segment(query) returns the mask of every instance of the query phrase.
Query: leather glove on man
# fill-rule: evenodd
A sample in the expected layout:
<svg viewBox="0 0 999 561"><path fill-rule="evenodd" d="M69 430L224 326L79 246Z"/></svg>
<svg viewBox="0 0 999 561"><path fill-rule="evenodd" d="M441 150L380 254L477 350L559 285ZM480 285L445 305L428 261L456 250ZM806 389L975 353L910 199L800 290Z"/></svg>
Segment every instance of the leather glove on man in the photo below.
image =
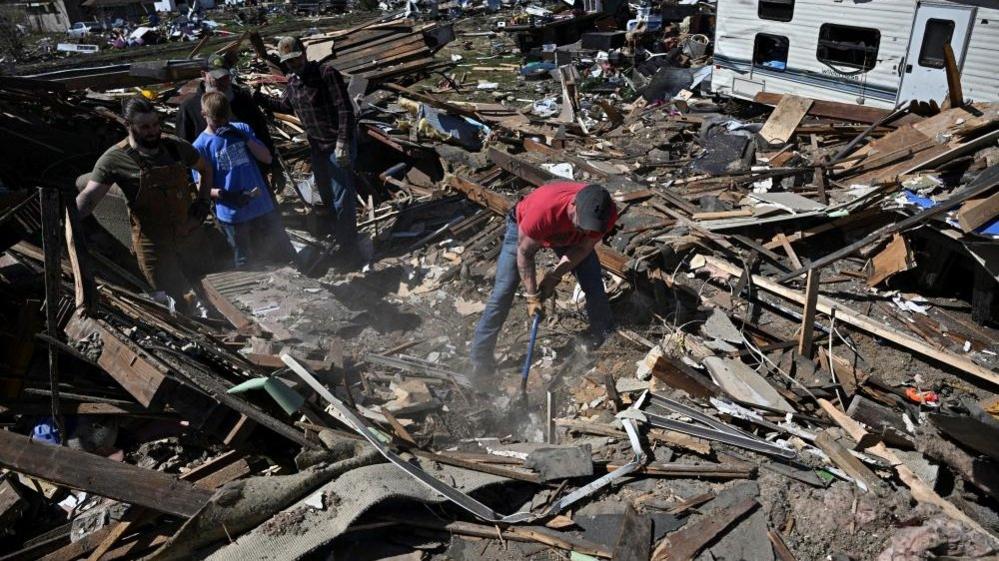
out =
<svg viewBox="0 0 999 561"><path fill-rule="evenodd" d="M540 293L526 294L528 314L528 318L533 318L535 315L544 316L543 305L543 300Z"/></svg>
<svg viewBox="0 0 999 561"><path fill-rule="evenodd" d="M334 151L334 157L336 164L342 167L348 165L350 162L350 155L346 143L338 141Z"/></svg>

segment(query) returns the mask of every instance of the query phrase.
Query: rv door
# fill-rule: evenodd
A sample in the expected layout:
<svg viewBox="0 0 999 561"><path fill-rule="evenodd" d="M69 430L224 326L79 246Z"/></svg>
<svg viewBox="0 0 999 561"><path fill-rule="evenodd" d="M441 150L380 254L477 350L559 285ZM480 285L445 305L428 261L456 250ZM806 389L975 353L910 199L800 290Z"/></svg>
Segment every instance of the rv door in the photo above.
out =
<svg viewBox="0 0 999 561"><path fill-rule="evenodd" d="M949 42L953 50L958 67L962 65L965 51L974 19L975 7L937 4L922 1L918 6L910 39L907 56L904 62L902 81L897 101L901 103L913 100L925 101L934 100L941 102L947 94L947 84L944 57L944 46Z"/></svg>

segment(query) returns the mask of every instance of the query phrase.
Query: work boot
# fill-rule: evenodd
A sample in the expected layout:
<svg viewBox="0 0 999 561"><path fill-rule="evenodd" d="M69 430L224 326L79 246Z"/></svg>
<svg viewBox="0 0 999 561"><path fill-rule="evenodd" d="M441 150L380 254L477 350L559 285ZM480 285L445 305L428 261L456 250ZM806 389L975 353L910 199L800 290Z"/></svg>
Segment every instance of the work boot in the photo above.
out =
<svg viewBox="0 0 999 561"><path fill-rule="evenodd" d="M612 330L600 333L588 332L585 334L577 337L577 346L586 356L600 348L615 331Z"/></svg>
<svg viewBox="0 0 999 561"><path fill-rule="evenodd" d="M479 393L491 393L497 386L497 375L495 366L486 365L473 363L468 377L472 385L472 389Z"/></svg>

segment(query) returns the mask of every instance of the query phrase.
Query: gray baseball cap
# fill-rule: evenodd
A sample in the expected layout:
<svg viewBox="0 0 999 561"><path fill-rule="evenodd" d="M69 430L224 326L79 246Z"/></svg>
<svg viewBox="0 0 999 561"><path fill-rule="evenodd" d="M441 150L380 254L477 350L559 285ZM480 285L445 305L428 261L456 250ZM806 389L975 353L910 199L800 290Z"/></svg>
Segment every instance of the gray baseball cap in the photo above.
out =
<svg viewBox="0 0 999 561"><path fill-rule="evenodd" d="M305 49L301 41L297 37L287 36L281 39L278 44L278 52L280 61L283 62L297 58L305 53Z"/></svg>

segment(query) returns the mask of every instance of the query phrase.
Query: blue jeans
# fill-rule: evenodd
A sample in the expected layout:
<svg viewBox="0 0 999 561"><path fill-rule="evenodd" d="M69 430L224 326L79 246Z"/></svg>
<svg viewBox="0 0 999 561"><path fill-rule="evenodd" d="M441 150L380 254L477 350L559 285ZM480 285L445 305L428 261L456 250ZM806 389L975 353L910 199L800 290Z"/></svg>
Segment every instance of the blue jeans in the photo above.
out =
<svg viewBox="0 0 999 561"><path fill-rule="evenodd" d="M284 228L280 215L276 209L268 213L247 221L239 223L227 223L219 221L220 226L234 255L234 266L239 269L251 263L255 264L268 261L289 262L295 259L296 253Z"/></svg>
<svg viewBox="0 0 999 561"><path fill-rule="evenodd" d="M334 235L342 251L354 251L357 246L356 190L351 170L336 163L333 151L326 151L313 147L311 154L312 166L316 187L323 202L334 217ZM351 149L351 162L356 154L356 148Z"/></svg>
<svg viewBox="0 0 999 561"><path fill-rule="evenodd" d="M470 358L474 368L488 370L495 368L494 352L499 333L509 313L520 279L516 261L519 232L517 222L508 214L507 227L497 263L494 288L476 328L470 350ZM608 298L601 277L601 267L595 251L591 253L572 271L586 296L586 309L592 335L600 340L613 329L613 319ZM561 256L565 251L556 247L555 252Z"/></svg>

